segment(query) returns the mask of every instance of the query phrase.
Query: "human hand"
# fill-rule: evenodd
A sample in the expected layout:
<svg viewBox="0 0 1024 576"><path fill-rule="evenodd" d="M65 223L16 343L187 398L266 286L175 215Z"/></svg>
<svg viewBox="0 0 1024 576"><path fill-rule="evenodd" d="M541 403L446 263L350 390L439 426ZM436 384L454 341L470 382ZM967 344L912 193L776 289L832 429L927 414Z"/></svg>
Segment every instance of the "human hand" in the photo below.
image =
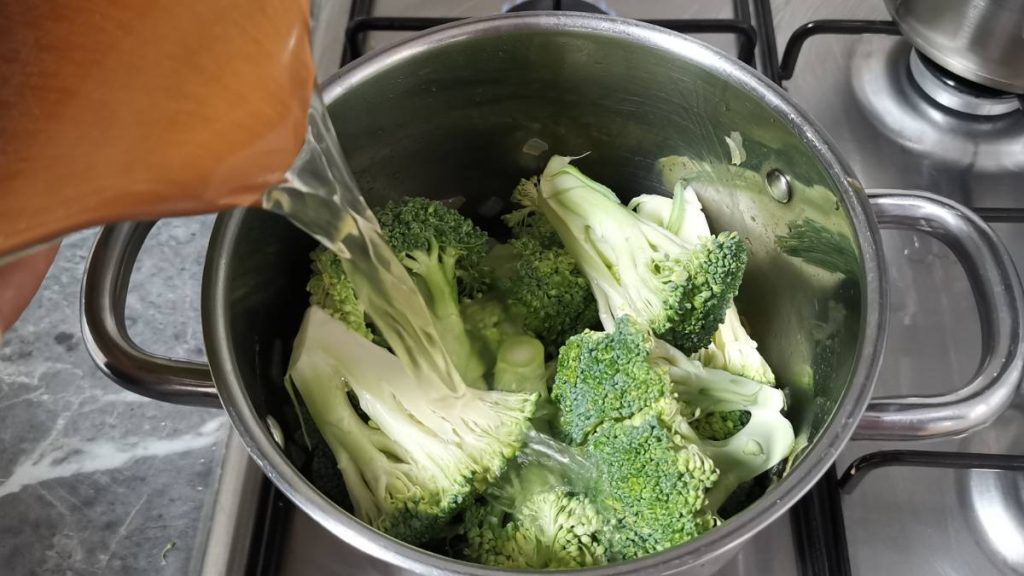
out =
<svg viewBox="0 0 1024 576"><path fill-rule="evenodd" d="M56 255L60 242L55 242L50 245L32 252L10 262L0 265L0 336L16 322L39 288Z"/></svg>

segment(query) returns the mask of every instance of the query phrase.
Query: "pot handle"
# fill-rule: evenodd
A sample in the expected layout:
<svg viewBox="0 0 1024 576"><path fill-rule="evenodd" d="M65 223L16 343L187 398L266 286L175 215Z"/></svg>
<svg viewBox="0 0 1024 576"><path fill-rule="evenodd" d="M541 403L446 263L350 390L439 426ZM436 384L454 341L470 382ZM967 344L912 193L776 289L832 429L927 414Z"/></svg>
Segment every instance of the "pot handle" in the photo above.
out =
<svg viewBox="0 0 1024 576"><path fill-rule="evenodd" d="M82 286L81 315L83 335L87 350L98 368L109 378L127 390L143 396L176 404L207 407L221 407L209 366L203 363L161 356L143 350L129 336L125 322L125 306L129 283L138 254L155 221L119 223L103 227L99 233L88 260Z"/></svg>
<svg viewBox="0 0 1024 576"><path fill-rule="evenodd" d="M968 278L979 312L982 354L981 365L963 389L946 395L923 397L884 397L872 399L853 434L856 440L917 440L960 436L989 424L1006 409L1015 395L1024 373L1024 344L1022 338L1022 284L1010 255L993 230L978 216L960 204L930 193L895 190L872 190L867 192L880 227L923 232L945 244L958 259Z"/></svg>

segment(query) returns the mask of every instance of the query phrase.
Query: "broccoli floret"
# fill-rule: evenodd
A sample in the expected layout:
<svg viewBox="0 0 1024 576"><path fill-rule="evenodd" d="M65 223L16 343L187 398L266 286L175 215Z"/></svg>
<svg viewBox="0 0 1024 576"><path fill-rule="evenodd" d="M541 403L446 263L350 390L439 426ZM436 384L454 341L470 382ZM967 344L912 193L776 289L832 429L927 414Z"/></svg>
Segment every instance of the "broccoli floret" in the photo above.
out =
<svg viewBox="0 0 1024 576"><path fill-rule="evenodd" d="M586 331L569 339L559 352L552 397L559 409L559 423L562 436L569 444L581 445L599 425L606 421L628 418L670 393L671 385L664 370L647 362L653 338L645 327L630 317L624 315L616 323L614 332Z"/></svg>
<svg viewBox="0 0 1024 576"><path fill-rule="evenodd" d="M572 255L563 248L553 229L546 221L534 214L521 221L514 218L507 218L511 223L515 237L506 244L496 246L488 256L488 261L495 274L495 285L503 294L514 316L521 320L525 329L539 338L552 355L566 339L586 328L596 325L598 321L597 303L587 280L580 271Z"/></svg>
<svg viewBox="0 0 1024 576"><path fill-rule="evenodd" d="M692 356L706 366L716 368L766 384L775 385L775 376L767 362L757 350L757 343L750 337L742 323L735 305L731 302L724 319L713 336L710 344ZM658 225L677 235L684 235L692 241L698 241L711 236L710 228L695 191L680 180L670 184L673 192L672 198L655 195L640 195L628 204L641 218ZM738 411L732 413L718 412L699 416L692 424L702 437L715 440L724 440L743 428L749 420L749 412Z"/></svg>
<svg viewBox="0 0 1024 576"><path fill-rule="evenodd" d="M587 453L598 470L599 507L615 518L616 526L607 539L610 556L615 559L631 559L663 550L694 538L716 525L717 519L706 506L706 493L716 482L719 472L713 462L700 448L673 429L680 420L674 401L666 397L626 420L607 422L596 431L586 447Z"/></svg>
<svg viewBox="0 0 1024 576"><path fill-rule="evenodd" d="M757 344L749 335L743 325L735 305L731 302L722 323L714 334L709 345L696 353L695 357L706 366L717 368L767 384L775 385L775 376L769 365L757 350ZM673 198L655 195L642 195L631 201L629 205L640 217L692 242L711 237L710 228L696 193L691 186L684 186L682 182L675 182L672 186Z"/></svg>
<svg viewBox="0 0 1024 576"><path fill-rule="evenodd" d="M533 414L536 395L476 390L458 382L446 382L426 369L413 376L397 356L365 339L318 307L309 307L295 341L285 385L298 391L320 433L333 451L357 516L374 527L410 543L420 543L432 537L478 489L493 482L520 449ZM365 422L349 397L350 391L369 420Z"/></svg>
<svg viewBox="0 0 1024 576"><path fill-rule="evenodd" d="M354 331L367 338L372 338L371 333L367 326L364 308L357 299L351 282L346 275L340 257L321 245L310 253L312 274L307 286L310 297L310 304L322 308L335 318L343 322Z"/></svg>
<svg viewBox="0 0 1024 576"><path fill-rule="evenodd" d="M607 561L603 540L608 523L588 496L574 486L547 462L532 459L510 469L500 481L485 494L485 500L467 509L461 526L464 541L458 555L467 560L495 567L525 569L568 569L604 565Z"/></svg>
<svg viewBox="0 0 1024 576"><path fill-rule="evenodd" d="M561 411L559 423L562 434L571 444L591 443L601 426L631 418L652 406L678 399L686 416L673 429L713 460L721 472L720 479L709 494L710 510L715 510L735 487L786 458L794 442L793 427L782 413L785 398L780 390L724 371L705 367L665 342L652 338L640 324L627 316L618 321L614 332L586 332L569 340L561 353L552 395ZM718 440L719 433L707 422L697 430L714 433L714 437L703 436L689 425L688 420L719 414L718 425L733 433L727 439Z"/></svg>
<svg viewBox="0 0 1024 576"><path fill-rule="evenodd" d="M587 177L569 163L570 158L553 156L539 180L521 182L513 197L517 202L540 213L551 225L588 280L598 305L599 317L606 330L613 330L616 317L631 315L653 329L655 333L689 354L708 345L738 289L746 263L746 248L736 233L728 232L696 242L691 242L641 218L621 204L612 191Z"/></svg>
<svg viewBox="0 0 1024 576"><path fill-rule="evenodd" d="M703 438L710 440L724 440L730 438L749 423L750 413L742 410L727 412L702 413L691 421L691 427Z"/></svg>
<svg viewBox="0 0 1024 576"><path fill-rule="evenodd" d="M520 322L509 313L508 308L502 300L493 293L489 293L481 297L461 301L460 306L460 311L466 331L473 345L484 362L488 366L493 366L497 360L498 352L505 339L526 334Z"/></svg>
<svg viewBox="0 0 1024 576"><path fill-rule="evenodd" d="M407 198L391 202L376 213L386 241L402 263L411 273L427 304L443 346L465 382L471 386L481 389L486 387L484 376L486 364L469 340L459 309L459 295L471 296L477 294L485 285L489 275L482 262L486 253L487 235L464 216L436 201L423 198Z"/></svg>
<svg viewBox="0 0 1024 576"><path fill-rule="evenodd" d="M706 366L725 370L729 372L764 384L775 385L775 376L767 362L758 351L756 342L749 335L743 325L737 309L733 305L727 312L725 319L713 337L711 345L699 351L694 357Z"/></svg>
<svg viewBox="0 0 1024 576"><path fill-rule="evenodd" d="M792 425L784 415L785 394L779 389L717 369L707 368L665 343L656 340L651 350L650 362L666 368L673 385L673 392L680 402L698 415L723 414L721 426L728 426L733 433L723 440L700 437L699 432L693 432L690 440L700 445L703 451L713 460L720 471L719 480L708 494L709 505L715 511L740 484L757 476L787 458L793 448L795 437Z"/></svg>
<svg viewBox="0 0 1024 576"><path fill-rule="evenodd" d="M515 238L535 240L543 249L565 249L557 233L547 220L530 208L522 208L513 211L503 216L502 220L511 230Z"/></svg>

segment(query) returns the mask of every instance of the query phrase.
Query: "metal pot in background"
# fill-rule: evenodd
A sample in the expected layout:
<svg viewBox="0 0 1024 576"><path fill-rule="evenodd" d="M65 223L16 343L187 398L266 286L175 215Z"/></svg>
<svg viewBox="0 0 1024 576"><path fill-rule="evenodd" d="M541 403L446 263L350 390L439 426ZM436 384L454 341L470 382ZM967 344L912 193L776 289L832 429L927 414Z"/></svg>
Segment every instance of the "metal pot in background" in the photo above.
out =
<svg viewBox="0 0 1024 576"><path fill-rule="evenodd" d="M1013 398L1023 370L1021 284L1009 256L990 228L964 207L929 194L897 191L864 192L821 132L782 92L746 66L696 40L631 20L561 12L508 15L469 20L438 28L354 62L325 83L322 89L350 165L371 206L400 196L465 197L464 211L494 231L517 179L541 171L547 153L590 154L577 162L583 171L623 194L665 193L653 162L662 156L683 154L712 163L697 189L714 228L738 230L749 242L750 262L738 304L780 381L791 386L790 414L809 443L790 473L747 509L700 538L650 557L588 571L593 574L711 574L742 542L783 513L817 481L849 439L925 439L960 435L991 422ZM399 566L424 573L494 574L498 571L431 554L378 533L320 495L281 447L296 419L281 383L294 337L307 301L308 253L315 242L282 218L259 210L240 210L220 215L210 242L203 286L203 323L209 366L154 356L130 342L124 322L124 302L133 263L151 223L129 223L106 227L97 240L82 289L85 340L97 364L115 381L136 393L173 402L224 407L254 459L274 483L309 516L357 548ZM962 390L940 397L870 399L886 334L886 280L878 226L916 229L944 241L961 262L974 290L982 326L983 364ZM799 222L817 223L850 245L847 271L839 275L781 253L777 239ZM740 132L747 159L734 168L725 136Z"/></svg>
<svg viewBox="0 0 1024 576"><path fill-rule="evenodd" d="M941 66L962 77L991 88L1017 94L1024 94L1024 0L885 0L888 10L904 35L912 45Z"/></svg>

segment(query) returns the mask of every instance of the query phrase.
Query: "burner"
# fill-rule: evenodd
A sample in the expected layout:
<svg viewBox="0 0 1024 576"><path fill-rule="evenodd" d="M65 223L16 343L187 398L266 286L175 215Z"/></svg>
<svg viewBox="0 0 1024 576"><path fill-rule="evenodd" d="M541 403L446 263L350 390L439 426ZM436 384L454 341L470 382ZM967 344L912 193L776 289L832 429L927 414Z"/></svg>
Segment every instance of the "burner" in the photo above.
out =
<svg viewBox="0 0 1024 576"><path fill-rule="evenodd" d="M937 102L951 109L968 114L983 116L994 116L1008 113L1020 109L1021 105L1017 95L990 88L965 79L950 72L916 50L911 51L909 59L911 75L921 90Z"/></svg>
<svg viewBox="0 0 1024 576"><path fill-rule="evenodd" d="M911 56L911 47L906 41L877 36L866 37L855 46L852 53L849 83L853 97L848 108L845 100L836 105L847 108L841 113L846 120L837 135L864 144L847 148L850 154L875 185L881 183L914 182L914 187L926 186L929 191L980 206L1017 206L1020 201L1020 174L1024 172L1024 112L986 116L958 111L938 102L918 86L908 66Z"/></svg>
<svg viewBox="0 0 1024 576"><path fill-rule="evenodd" d="M960 493L967 497L965 501L976 539L1015 574L1024 573L1024 475L1019 473L974 470L964 473L958 478ZM965 450L1002 454L1024 454L1024 397L1019 397L1002 416L989 427L991 434L968 436L963 445Z"/></svg>
<svg viewBox="0 0 1024 576"><path fill-rule="evenodd" d="M613 14L608 8L606 2L591 2L584 0L519 0L512 2L508 2L502 11L507 12L536 11L543 11L558 10L604 14Z"/></svg>

